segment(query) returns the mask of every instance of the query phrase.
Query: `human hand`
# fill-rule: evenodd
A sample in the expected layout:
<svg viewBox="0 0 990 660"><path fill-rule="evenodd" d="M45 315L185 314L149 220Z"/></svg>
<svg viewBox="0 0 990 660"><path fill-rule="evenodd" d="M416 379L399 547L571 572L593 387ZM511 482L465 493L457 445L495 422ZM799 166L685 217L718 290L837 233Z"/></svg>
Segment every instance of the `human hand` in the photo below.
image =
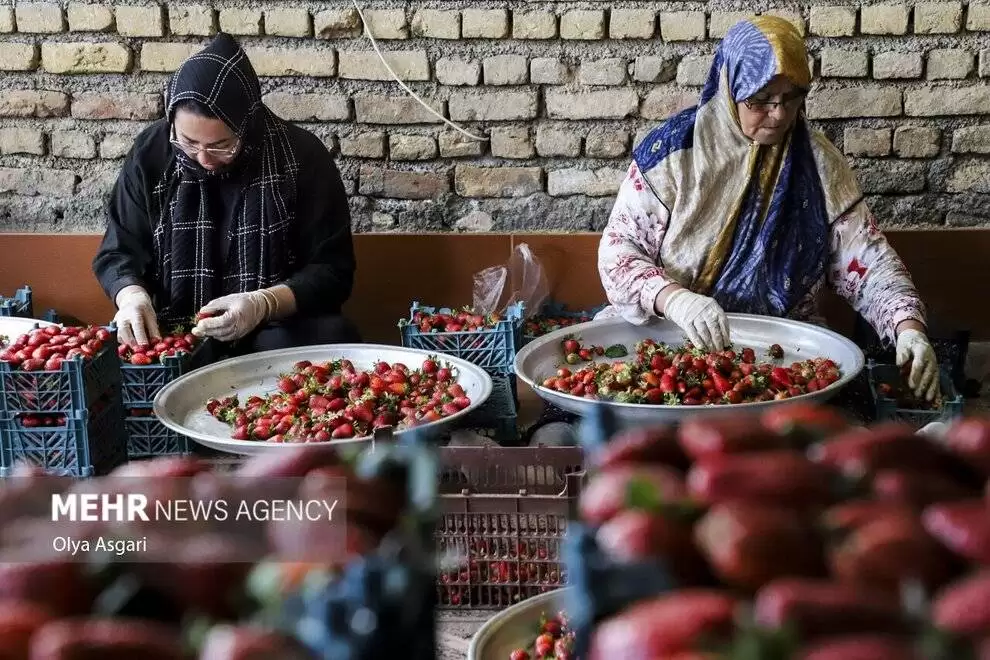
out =
<svg viewBox="0 0 990 660"><path fill-rule="evenodd" d="M161 339L156 316L150 296L144 288L138 285L130 285L120 290L117 295L115 301L118 311L113 318L118 330L118 343L134 347L144 345L149 345Z"/></svg>
<svg viewBox="0 0 990 660"><path fill-rule="evenodd" d="M269 313L269 301L260 290L248 293L232 294L215 299L201 309L199 314L209 314L209 317L200 319L192 330L193 334L201 337L206 336L225 342L231 342L243 337L259 326Z"/></svg>
<svg viewBox="0 0 990 660"><path fill-rule="evenodd" d="M939 392L939 372L936 355L926 335L921 331L914 329L905 329L898 335L896 346L896 360L897 366L902 367L911 362L911 368L908 380L908 385L918 398L924 398L928 401L932 401Z"/></svg>
<svg viewBox="0 0 990 660"><path fill-rule="evenodd" d="M667 298L663 311L664 316L679 326L696 347L708 350L721 350L728 346L730 337L728 323L724 312L717 302L712 298L694 293L686 289L681 289L674 292Z"/></svg>

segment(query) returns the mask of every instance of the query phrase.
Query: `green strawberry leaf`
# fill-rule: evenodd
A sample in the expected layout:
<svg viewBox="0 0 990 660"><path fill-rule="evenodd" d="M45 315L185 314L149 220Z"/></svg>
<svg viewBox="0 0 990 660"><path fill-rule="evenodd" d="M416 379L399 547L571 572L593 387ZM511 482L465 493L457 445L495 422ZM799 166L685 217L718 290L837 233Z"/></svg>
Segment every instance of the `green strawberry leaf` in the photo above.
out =
<svg viewBox="0 0 990 660"><path fill-rule="evenodd" d="M620 344L615 344L608 347L605 351L605 356L612 359L626 357L628 354L628 349L624 345Z"/></svg>

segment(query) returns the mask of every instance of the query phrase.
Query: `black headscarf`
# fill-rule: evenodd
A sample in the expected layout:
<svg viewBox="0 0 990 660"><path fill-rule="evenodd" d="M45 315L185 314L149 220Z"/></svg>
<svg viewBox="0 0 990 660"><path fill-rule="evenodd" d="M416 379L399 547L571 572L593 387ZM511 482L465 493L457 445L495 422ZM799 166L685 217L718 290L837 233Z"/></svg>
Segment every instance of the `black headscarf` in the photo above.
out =
<svg viewBox="0 0 990 660"><path fill-rule="evenodd" d="M158 279L170 294L159 314L172 321L202 307L215 296L255 290L273 285L285 277L294 260L287 235L295 216L296 182L299 166L288 136L287 125L262 103L259 79L244 51L229 35L221 33L203 50L189 58L174 74L166 91L166 118L171 126L179 101L196 100L228 125L240 140L239 153L229 166L210 172L175 146L175 165L168 168L155 190L161 217L154 233ZM235 184L239 191L233 201L219 204L209 198L213 179ZM229 245L225 255L218 245ZM212 213L222 213L225 217L212 217ZM217 235L225 228L226 236ZM216 263L219 257L227 262Z"/></svg>

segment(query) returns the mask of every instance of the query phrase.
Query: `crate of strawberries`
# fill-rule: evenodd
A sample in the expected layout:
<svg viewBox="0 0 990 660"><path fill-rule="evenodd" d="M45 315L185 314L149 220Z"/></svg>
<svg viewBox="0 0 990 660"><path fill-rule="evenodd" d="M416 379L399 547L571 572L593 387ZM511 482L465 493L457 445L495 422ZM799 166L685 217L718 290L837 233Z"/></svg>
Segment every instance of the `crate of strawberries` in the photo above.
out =
<svg viewBox="0 0 990 660"><path fill-rule="evenodd" d="M588 463L577 519L569 522L567 567L574 590L563 604L575 634L572 655L551 654L561 631L544 629L533 616L531 636L522 640L512 660L555 658L704 658L924 660L990 658L990 418L954 420L938 440L917 434L910 425L888 422L865 428L850 425L835 409L795 405L758 415L742 413L718 418L693 418L679 426L636 427L602 439L602 448Z"/></svg>
<svg viewBox="0 0 990 660"><path fill-rule="evenodd" d="M114 354L116 347L116 337L114 328L94 326L84 327L51 325L37 328L9 341L8 345L0 351L0 413L67 413L85 410L96 400L120 385L120 369Z"/></svg>
<svg viewBox="0 0 990 660"><path fill-rule="evenodd" d="M82 327L51 325L34 329L12 340L0 352L0 476L9 476L16 462L26 462L40 467L53 474L85 477L107 471L127 459L120 402L120 368L114 355L116 340L114 329L96 326Z"/></svg>
<svg viewBox="0 0 990 660"><path fill-rule="evenodd" d="M916 428L920 428L932 422L948 422L961 416L963 408L963 398L956 390L952 379L946 369L940 367L940 394L932 401L928 401L915 395L908 385L907 375L910 364L903 370L894 365L884 364L876 364L871 361L868 365L869 382L876 412L875 417L876 421L896 421L910 424Z"/></svg>
<svg viewBox="0 0 990 660"><path fill-rule="evenodd" d="M569 310L565 304L549 301L542 306L538 314L526 319L523 330L523 345L536 338L567 327L591 321L606 305L601 305L590 310L578 311Z"/></svg>
<svg viewBox="0 0 990 660"><path fill-rule="evenodd" d="M438 582L438 606L445 609L501 609L537 594L554 590L566 584L567 576L561 553L568 517L572 514L579 495L584 452L578 447L443 447L440 454L442 469L440 481L439 518L436 529L437 551L451 560L440 572Z"/></svg>
<svg viewBox="0 0 990 660"><path fill-rule="evenodd" d="M0 317L18 317L29 318L33 317L33 294L31 288L26 285L21 288L16 290L13 296L9 297L0 296Z"/></svg>
<svg viewBox="0 0 990 660"><path fill-rule="evenodd" d="M413 302L409 318L400 320L399 325L404 347L451 355L465 359L494 374L514 375L514 364L516 352L521 344L521 334L524 306L521 302L510 305L504 315L497 313L484 314L478 313L467 307L458 310L421 306L419 302Z"/></svg>
<svg viewBox="0 0 990 660"><path fill-rule="evenodd" d="M131 458L137 458L188 453L190 449L189 439L166 428L151 411L154 398L165 385L191 370L205 365L213 357L207 341L191 334L191 327L175 327L153 345L133 347L121 345L117 348L121 364L122 398L126 416L125 424L128 436L128 453Z"/></svg>

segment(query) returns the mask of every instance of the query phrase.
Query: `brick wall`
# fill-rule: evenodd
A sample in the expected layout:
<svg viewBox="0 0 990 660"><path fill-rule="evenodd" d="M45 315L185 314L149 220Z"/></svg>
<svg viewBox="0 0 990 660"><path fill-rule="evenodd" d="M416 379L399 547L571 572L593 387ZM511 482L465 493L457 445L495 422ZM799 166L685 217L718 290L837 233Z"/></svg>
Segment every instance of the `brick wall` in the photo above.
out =
<svg viewBox="0 0 990 660"><path fill-rule="evenodd" d="M170 72L219 28L240 35L262 80L268 104L284 118L304 123L333 149L351 193L356 230L487 230L600 229L636 139L671 112L695 102L717 40L744 10L778 13L793 20L808 37L818 79L808 102L808 114L850 157L883 225L957 226L990 223L990 2L738 2L537 2L521 0L367 0L366 15L394 69L443 115L490 139L479 143L464 138L424 111L391 80L362 34L358 15L346 0L277 0L179 5L133 0L127 3L21 2L0 9L0 229L38 231L101 231L103 201L135 133L162 112L161 89Z"/></svg>

